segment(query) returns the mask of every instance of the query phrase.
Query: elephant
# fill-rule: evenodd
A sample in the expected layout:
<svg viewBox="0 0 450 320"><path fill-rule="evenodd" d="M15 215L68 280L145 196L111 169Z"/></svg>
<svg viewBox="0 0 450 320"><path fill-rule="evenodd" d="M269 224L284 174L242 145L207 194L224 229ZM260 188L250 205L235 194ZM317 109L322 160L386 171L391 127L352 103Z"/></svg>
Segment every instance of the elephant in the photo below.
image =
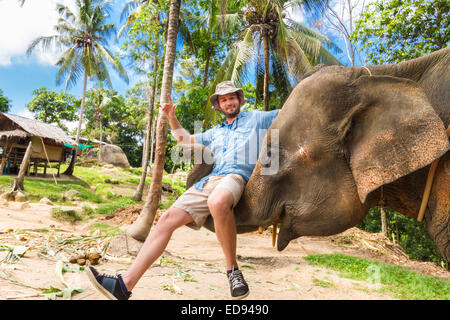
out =
<svg viewBox="0 0 450 320"><path fill-rule="evenodd" d="M449 142L446 130L449 124L450 84L450 46L422 57L396 64L364 67L324 66L301 80L292 91L266 134L255 168L234 211L237 233L256 231L258 227L281 223L276 249L281 251L294 239L303 236L327 236L340 233L360 223L366 216L370 208L379 204L412 218L417 218L431 162L439 159L424 217L426 228L443 258L449 261L450 257L449 237L450 233L450 167ZM187 189L211 171L212 164L200 163L194 166L188 176ZM275 174L262 174L276 156L278 160L278 169ZM214 224L210 215L205 224L206 229L214 231ZM276 150L276 155L271 154L270 150ZM274 131L279 134L276 140Z"/></svg>

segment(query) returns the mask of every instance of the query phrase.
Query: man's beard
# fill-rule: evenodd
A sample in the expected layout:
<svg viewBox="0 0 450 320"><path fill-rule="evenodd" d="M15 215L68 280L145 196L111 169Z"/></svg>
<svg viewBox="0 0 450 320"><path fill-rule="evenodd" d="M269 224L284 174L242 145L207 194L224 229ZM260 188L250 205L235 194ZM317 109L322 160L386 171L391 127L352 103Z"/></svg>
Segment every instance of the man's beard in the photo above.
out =
<svg viewBox="0 0 450 320"><path fill-rule="evenodd" d="M219 109L220 112L224 114L226 118L233 118L240 113L240 103L235 110L234 112L230 113L228 113L224 111L221 109Z"/></svg>

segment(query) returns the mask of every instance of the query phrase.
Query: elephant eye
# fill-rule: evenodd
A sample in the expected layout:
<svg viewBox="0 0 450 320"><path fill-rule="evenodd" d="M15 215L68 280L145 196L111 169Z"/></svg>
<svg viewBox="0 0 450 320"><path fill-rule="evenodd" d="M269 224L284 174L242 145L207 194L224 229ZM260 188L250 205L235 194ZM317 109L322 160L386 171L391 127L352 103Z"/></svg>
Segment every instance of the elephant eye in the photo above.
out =
<svg viewBox="0 0 450 320"><path fill-rule="evenodd" d="M307 151L303 146L299 146L298 150L297 151L297 156L300 160L305 161L309 161L310 158Z"/></svg>

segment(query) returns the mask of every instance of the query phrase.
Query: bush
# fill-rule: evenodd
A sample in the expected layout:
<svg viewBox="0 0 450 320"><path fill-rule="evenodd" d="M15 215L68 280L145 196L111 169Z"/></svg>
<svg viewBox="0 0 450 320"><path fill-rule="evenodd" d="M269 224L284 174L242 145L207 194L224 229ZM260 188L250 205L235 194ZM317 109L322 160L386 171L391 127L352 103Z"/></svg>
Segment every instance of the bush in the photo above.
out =
<svg viewBox="0 0 450 320"><path fill-rule="evenodd" d="M431 239L426 230L424 223L418 221L386 208L385 210L387 223L388 235L391 240L399 244L405 251L412 260L427 261L443 264L448 268L448 265L440 255L434 243ZM368 216L357 227L365 231L370 232L377 233L381 232L381 226L380 211L379 207L374 207L370 209Z"/></svg>
<svg viewBox="0 0 450 320"><path fill-rule="evenodd" d="M80 221L83 219L82 218L76 210L64 210L60 208L53 208L51 211L51 215L54 219L62 221L66 221L68 222L75 223L76 221Z"/></svg>

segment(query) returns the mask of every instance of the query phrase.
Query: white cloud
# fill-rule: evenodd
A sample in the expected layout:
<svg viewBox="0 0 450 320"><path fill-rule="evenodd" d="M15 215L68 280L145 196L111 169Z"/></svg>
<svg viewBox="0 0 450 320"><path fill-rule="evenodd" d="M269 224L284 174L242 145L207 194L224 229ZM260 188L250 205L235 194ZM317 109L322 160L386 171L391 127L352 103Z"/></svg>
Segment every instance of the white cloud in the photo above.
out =
<svg viewBox="0 0 450 320"><path fill-rule="evenodd" d="M58 15L55 9L57 2L70 5L68 0L27 0L21 8L18 0L0 0L0 65L10 65L13 59L22 62L26 61L26 50L31 42L39 36L47 36L55 34L53 28L58 19ZM47 52L43 52L37 49L34 54L40 63L47 64L54 64L62 52L55 49Z"/></svg>
<svg viewBox="0 0 450 320"><path fill-rule="evenodd" d="M30 119L34 119L34 116L32 112L25 108L26 109L22 109L17 115L18 115L22 117Z"/></svg>
<svg viewBox="0 0 450 320"><path fill-rule="evenodd" d="M287 17L294 21L298 23L304 23L305 17L303 12L302 9L298 8L289 7L286 11L287 15Z"/></svg>

